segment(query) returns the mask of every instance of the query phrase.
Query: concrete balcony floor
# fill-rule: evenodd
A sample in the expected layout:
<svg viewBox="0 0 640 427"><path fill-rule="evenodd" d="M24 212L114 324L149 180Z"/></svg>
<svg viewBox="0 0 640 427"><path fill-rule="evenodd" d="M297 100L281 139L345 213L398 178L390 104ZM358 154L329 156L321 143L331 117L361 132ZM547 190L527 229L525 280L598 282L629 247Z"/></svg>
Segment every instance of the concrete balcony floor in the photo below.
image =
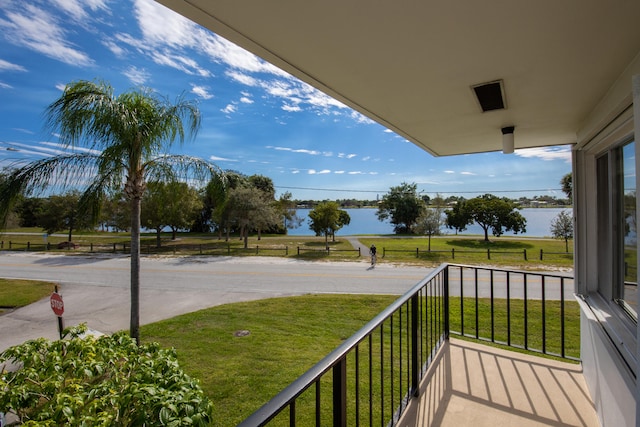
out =
<svg viewBox="0 0 640 427"><path fill-rule="evenodd" d="M441 350L422 384L419 397L412 400L408 409L398 425L403 427L432 426L452 427L543 426L599 426L599 422L579 365L514 352L452 338Z"/></svg>

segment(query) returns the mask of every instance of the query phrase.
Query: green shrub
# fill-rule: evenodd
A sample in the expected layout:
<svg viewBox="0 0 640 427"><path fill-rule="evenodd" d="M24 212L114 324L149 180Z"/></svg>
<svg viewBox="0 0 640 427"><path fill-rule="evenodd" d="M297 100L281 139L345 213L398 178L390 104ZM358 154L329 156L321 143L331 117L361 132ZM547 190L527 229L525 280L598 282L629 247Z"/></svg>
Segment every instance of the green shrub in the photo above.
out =
<svg viewBox="0 0 640 427"><path fill-rule="evenodd" d="M44 339L32 340L5 350L0 356L0 412L14 411L25 425L52 426L62 425L83 426L151 426L207 425L211 420L212 404L203 394L198 382L188 376L180 369L174 350L161 349L157 343L139 346L124 332L99 337L85 336L86 325L65 329L63 340L51 341ZM21 367L14 372L6 372L6 366L12 362Z"/></svg>

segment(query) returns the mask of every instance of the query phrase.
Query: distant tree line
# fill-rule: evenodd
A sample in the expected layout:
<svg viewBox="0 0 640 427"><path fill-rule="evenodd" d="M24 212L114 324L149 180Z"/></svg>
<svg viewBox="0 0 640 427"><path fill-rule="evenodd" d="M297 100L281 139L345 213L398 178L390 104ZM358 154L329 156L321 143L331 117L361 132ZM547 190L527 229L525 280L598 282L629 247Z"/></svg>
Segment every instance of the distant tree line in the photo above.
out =
<svg viewBox="0 0 640 427"><path fill-rule="evenodd" d="M259 175L247 176L235 171L228 171L215 177L202 189L194 188L183 182L171 181L151 181L146 184L141 203L141 225L145 228L156 232L156 246L161 247L161 233L167 229L171 230L173 240L180 231L218 233L219 238L228 240L232 234L241 236L246 241L250 233L284 234L289 229L300 226L301 220L296 214L296 202L291 199L291 193L285 193L276 199L274 185L270 178ZM123 192L114 192L102 201L99 217L94 221L81 210L81 192L73 190L63 194L44 197L31 197L21 196L16 203L6 227L39 227L49 234L65 232L70 242L74 232L94 230L128 232L130 228L130 206Z"/></svg>
<svg viewBox="0 0 640 427"><path fill-rule="evenodd" d="M228 170L216 176L203 188L197 189L183 182L152 181L147 183L141 203L141 226L156 233L156 245L160 248L162 231L170 229L174 240L181 231L209 233L217 233L219 239L229 240L231 235L239 235L247 247L250 233L257 233L259 240L262 233L275 234L286 234L287 230L302 226L302 220L295 209L310 208L308 227L317 235L335 238L336 232L351 222L346 209L360 207L376 207L379 221L389 220L397 234L439 235L443 226L458 232L465 230L468 225L476 223L483 229L485 241L490 235L499 236L508 231L519 233L526 231L526 220L516 211L524 206L567 206L571 201L570 174L560 181L569 198L561 199L549 196L523 197L516 200L487 194L469 199L459 196L444 197L438 194L434 197L418 194L417 184L403 183L392 188L378 200L339 199L335 201L294 200L288 191L277 198L273 181L268 177L260 175L247 176L237 171ZM65 232L70 242L74 231L94 230L127 232L130 227L130 206L123 192L115 192L103 200L99 216L95 222L80 211L81 195L77 190L41 198L23 196L16 204L8 223L9 227L39 227L49 234Z"/></svg>

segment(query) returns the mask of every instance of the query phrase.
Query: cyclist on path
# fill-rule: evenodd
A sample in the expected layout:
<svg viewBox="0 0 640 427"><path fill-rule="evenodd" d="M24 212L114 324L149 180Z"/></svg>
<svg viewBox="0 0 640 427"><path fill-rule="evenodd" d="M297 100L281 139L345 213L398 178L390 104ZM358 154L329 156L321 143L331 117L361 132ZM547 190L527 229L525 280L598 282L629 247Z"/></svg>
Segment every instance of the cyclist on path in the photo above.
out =
<svg viewBox="0 0 640 427"><path fill-rule="evenodd" d="M377 250L374 244L372 244L370 248L369 253L371 257L371 266L374 266L376 262L376 256Z"/></svg>

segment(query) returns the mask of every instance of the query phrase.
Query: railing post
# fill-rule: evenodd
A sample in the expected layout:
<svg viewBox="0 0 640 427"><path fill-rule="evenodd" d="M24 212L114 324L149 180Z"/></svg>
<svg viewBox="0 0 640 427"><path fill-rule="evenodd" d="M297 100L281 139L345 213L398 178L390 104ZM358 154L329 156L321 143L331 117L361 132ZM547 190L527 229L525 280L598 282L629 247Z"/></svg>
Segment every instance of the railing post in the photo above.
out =
<svg viewBox="0 0 640 427"><path fill-rule="evenodd" d="M419 394L420 370L419 355L419 302L418 292L411 297L411 339L411 379L412 383L411 385L412 395L416 398Z"/></svg>
<svg viewBox="0 0 640 427"><path fill-rule="evenodd" d="M26 251L28 251L30 250L30 243L29 241L27 242Z"/></svg>
<svg viewBox="0 0 640 427"><path fill-rule="evenodd" d="M524 255L524 260L527 261L527 250L525 249L523 249Z"/></svg>
<svg viewBox="0 0 640 427"><path fill-rule="evenodd" d="M449 298L449 264L444 269L443 273L444 275L444 292L443 290L444 298L444 320L445 336L448 341L450 333L450 321ZM461 273L461 281L462 279L462 271ZM461 298L462 300L462 293Z"/></svg>
<svg viewBox="0 0 640 427"><path fill-rule="evenodd" d="M541 303L542 331L542 353L546 355L546 284L545 277L543 274L541 277L541 293L542 299Z"/></svg>
<svg viewBox="0 0 640 427"><path fill-rule="evenodd" d="M285 246L285 253L287 257L289 253L288 250L288 246Z"/></svg>
<svg viewBox="0 0 640 427"><path fill-rule="evenodd" d="M455 248L452 248L451 253L452 255L452 259L455 259Z"/></svg>
<svg viewBox="0 0 640 427"><path fill-rule="evenodd" d="M487 259L490 260L491 258L490 252L490 248L488 248L487 251Z"/></svg>
<svg viewBox="0 0 640 427"><path fill-rule="evenodd" d="M419 248L416 248L416 257L419 258Z"/></svg>
<svg viewBox="0 0 640 427"><path fill-rule="evenodd" d="M259 251L259 247L260 246L256 245L256 255L258 255Z"/></svg>
<svg viewBox="0 0 640 427"><path fill-rule="evenodd" d="M297 255L300 255L300 248L301 247L297 246Z"/></svg>
<svg viewBox="0 0 640 427"><path fill-rule="evenodd" d="M362 248L358 247L358 257L361 257L361 249Z"/></svg>
<svg viewBox="0 0 640 427"><path fill-rule="evenodd" d="M543 259L543 249L540 249L540 261L544 260Z"/></svg>
<svg viewBox="0 0 640 427"><path fill-rule="evenodd" d="M346 410L347 402L347 392L346 369L346 359L344 356L333 368L333 427L347 427L347 422Z"/></svg>

